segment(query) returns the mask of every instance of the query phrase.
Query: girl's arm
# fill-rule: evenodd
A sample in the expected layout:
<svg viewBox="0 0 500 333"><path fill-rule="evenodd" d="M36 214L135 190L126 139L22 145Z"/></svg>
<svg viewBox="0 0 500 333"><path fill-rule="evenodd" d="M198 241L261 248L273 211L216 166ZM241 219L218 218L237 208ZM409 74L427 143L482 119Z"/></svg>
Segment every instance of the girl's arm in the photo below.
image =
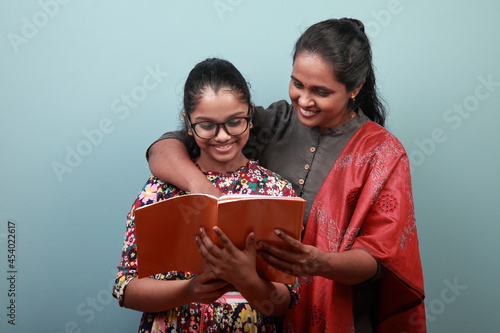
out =
<svg viewBox="0 0 500 333"><path fill-rule="evenodd" d="M272 282L262 279L258 274L256 270L256 253L253 232L247 237L245 249L241 251L232 244L228 237L224 234L219 227L212 228L224 247L220 248L211 241L206 232L202 230L199 237L196 238L201 254L211 269L217 277L231 283L254 308L261 313L267 316L278 316L284 314L285 310L289 307L291 298L289 289L283 284Z"/></svg>
<svg viewBox="0 0 500 333"><path fill-rule="evenodd" d="M201 193L210 194L219 197L221 194L200 170L195 166L190 157L184 144L180 141L176 139L166 139L155 142L148 150L149 161L149 167L153 175L166 182L191 193Z"/></svg>
<svg viewBox="0 0 500 333"><path fill-rule="evenodd" d="M213 273L205 272L198 275L189 280L158 280L150 278L137 279L137 269L138 265L135 220L135 210L148 203L143 201L146 187L154 188L156 192L160 184L156 177L151 177L137 197L127 217L126 229L122 251L121 260L112 295L117 298L121 306L141 311L152 312L162 311L194 302L207 302L211 303L227 291L233 289L227 282L217 279ZM154 203L159 198L155 193Z"/></svg>
<svg viewBox="0 0 500 333"><path fill-rule="evenodd" d="M272 266L287 273L297 276L321 276L344 284L351 285L359 284L372 278L377 272L378 265L376 260L366 251L359 249L354 249L344 252L328 253L310 245L305 245L281 231L276 231L276 234L284 241L291 246L291 250L282 249L263 242L259 242L260 249L259 254Z"/></svg>
<svg viewBox="0 0 500 333"><path fill-rule="evenodd" d="M228 291L234 289L228 283L217 278L214 273L209 270L196 276L189 280L158 280L151 278L144 278L140 279L136 277L131 280L126 287L123 303L124 307L144 312L150 312L152 313L164 311L194 302L199 303L211 304Z"/></svg>

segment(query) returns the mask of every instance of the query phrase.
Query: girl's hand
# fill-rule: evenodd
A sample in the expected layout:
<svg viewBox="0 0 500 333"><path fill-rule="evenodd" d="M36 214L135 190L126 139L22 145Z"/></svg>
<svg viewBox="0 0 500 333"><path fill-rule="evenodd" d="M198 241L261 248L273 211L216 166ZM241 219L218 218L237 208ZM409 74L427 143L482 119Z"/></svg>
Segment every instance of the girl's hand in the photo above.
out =
<svg viewBox="0 0 500 333"><path fill-rule="evenodd" d="M264 242L258 242L259 249L258 254L270 265L284 272L298 277L320 275L320 271L323 265L326 254L325 252L313 246L303 244L280 230L275 230L277 236L290 246L290 250L279 248Z"/></svg>
<svg viewBox="0 0 500 333"><path fill-rule="evenodd" d="M236 247L232 243L219 227L212 228L224 247L220 248L215 244L211 240L203 229L201 228L200 237L196 237L200 252L202 256L210 268L218 278L222 279L230 283L239 290L238 286L244 285L250 281L254 281L259 278L256 269L256 252L254 244L254 236L253 232L248 235L246 241L245 249L241 251Z"/></svg>
<svg viewBox="0 0 500 333"><path fill-rule="evenodd" d="M195 276L189 280L188 288L193 299L193 302L200 303L210 304L216 301L220 297L227 292L235 288L225 281L217 278L217 277L212 271L208 270Z"/></svg>

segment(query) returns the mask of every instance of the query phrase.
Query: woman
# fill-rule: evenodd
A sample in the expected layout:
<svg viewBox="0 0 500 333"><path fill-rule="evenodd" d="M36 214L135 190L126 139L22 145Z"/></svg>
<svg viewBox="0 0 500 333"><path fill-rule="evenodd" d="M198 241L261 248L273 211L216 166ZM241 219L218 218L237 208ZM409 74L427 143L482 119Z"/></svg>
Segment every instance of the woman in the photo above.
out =
<svg viewBox="0 0 500 333"><path fill-rule="evenodd" d="M276 234L292 246L288 252L262 243L260 255L275 267L299 277L301 302L285 314L284 330L291 332L425 332L425 322L423 281L416 230L408 158L402 144L384 128L385 113L377 95L370 45L361 22L353 19L331 19L313 25L298 39L295 48L289 91L291 105L284 101L275 102L266 111L257 107L254 122L258 129L253 151L263 150L259 161L266 167L280 174L292 183L296 192L307 201L302 243L294 241L281 231ZM149 162L153 174L193 191L210 191L193 166L181 144L175 140L163 140L155 143L149 150ZM170 170L181 168L184 172L173 174ZM161 138L176 138L175 134L170 133Z"/></svg>
<svg viewBox="0 0 500 333"><path fill-rule="evenodd" d="M184 271L174 271L158 274L150 278L137 278L137 265L135 229L135 212L138 207L187 193L163 181L151 176L135 201L127 218L127 228L121 262L115 283L113 295L118 298L121 306L144 312L138 332L245 332L250 331L275 332L275 327L271 316L282 315L287 308L296 304L298 298L296 287L268 281L258 275L256 269L256 252L252 232L247 238L245 248L241 251L232 244L220 228L213 228L224 247L215 249L216 256L206 262L210 268L198 275ZM208 59L196 65L187 78L184 91L184 123L197 167L214 188L228 194L264 194L278 196L295 196L291 184L276 174L265 169L243 155L241 150L246 144L252 124L253 106L250 101L250 93L246 82L238 70L229 62L219 59ZM274 300L275 305L271 310L265 305ZM197 241L208 238L203 231ZM234 288L237 292L226 293ZM239 270L233 269L236 264Z"/></svg>

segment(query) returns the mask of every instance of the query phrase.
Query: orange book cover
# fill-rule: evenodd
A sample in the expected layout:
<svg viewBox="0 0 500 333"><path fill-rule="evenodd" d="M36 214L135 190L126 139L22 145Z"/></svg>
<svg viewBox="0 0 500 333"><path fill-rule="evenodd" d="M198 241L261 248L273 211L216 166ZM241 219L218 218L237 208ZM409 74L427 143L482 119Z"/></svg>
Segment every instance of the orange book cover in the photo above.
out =
<svg viewBox="0 0 500 333"><path fill-rule="evenodd" d="M200 227L204 227L215 243L218 238L212 230L212 226L218 226L228 236L235 246L242 250L245 245L246 238L252 230L255 235L255 241L265 241L277 246L286 247L285 243L275 235L274 229L280 229L300 241L305 204L305 200L297 197L283 197L259 195L229 195L218 198L203 194L190 194L167 199L150 205L138 208L135 213L138 272L139 278L170 271L182 270L200 274L205 269L205 263L199 252L195 239L199 232ZM257 270L260 276L271 281L292 284L296 281L295 277L284 273L268 265L261 257L257 256Z"/></svg>

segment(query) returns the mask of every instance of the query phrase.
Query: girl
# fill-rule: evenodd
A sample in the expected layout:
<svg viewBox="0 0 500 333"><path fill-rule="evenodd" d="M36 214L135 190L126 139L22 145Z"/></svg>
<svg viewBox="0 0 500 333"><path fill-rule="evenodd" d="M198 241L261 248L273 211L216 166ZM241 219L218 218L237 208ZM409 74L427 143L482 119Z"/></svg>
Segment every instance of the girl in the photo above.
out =
<svg viewBox="0 0 500 333"><path fill-rule="evenodd" d="M284 314L285 309L297 303L297 292L292 286L266 281L259 277L255 269L256 252L252 233L248 236L245 249L241 251L233 246L221 230L214 227L215 232L224 244L224 248L218 250L218 258L210 258L209 269L198 275L183 271L166 272L150 278L137 279L137 263L135 245L135 227L134 212L138 207L187 193L152 176L135 201L127 218L127 227L121 261L113 292L121 306L144 312L138 332L190 332L197 331L220 332L275 332L272 316ZM263 194L279 196L294 196L292 185L279 176L259 166L255 161L247 159L241 151L247 142L252 124L253 106L250 101L250 93L246 82L238 70L228 61L217 59L208 59L196 65L187 78L184 91L184 111L183 115L188 140L187 144L192 150L195 164L216 189L226 194ZM196 241L210 245L205 239L206 235L203 231ZM237 292L225 294L234 288Z"/></svg>
<svg viewBox="0 0 500 333"><path fill-rule="evenodd" d="M292 182L295 190L306 202L305 228L302 243L295 241L282 232L277 231L278 235L292 247L288 252L262 242L259 254L273 266L299 277L301 302L285 314L285 331L297 332L425 332L424 290L415 219L408 157L401 143L384 128L385 112L377 95L369 41L359 20L345 18L322 21L308 28L296 42L289 88L290 104L285 101L274 102L267 110L257 108L253 123L265 134L260 136L265 149L260 159L261 164L281 174ZM176 140L162 140L155 143L149 151L150 168L154 174L162 179L173 180L179 187L197 191L213 191L181 151L182 145ZM180 174L172 172L174 166L183 170ZM175 138L176 134L168 134L162 138Z"/></svg>

